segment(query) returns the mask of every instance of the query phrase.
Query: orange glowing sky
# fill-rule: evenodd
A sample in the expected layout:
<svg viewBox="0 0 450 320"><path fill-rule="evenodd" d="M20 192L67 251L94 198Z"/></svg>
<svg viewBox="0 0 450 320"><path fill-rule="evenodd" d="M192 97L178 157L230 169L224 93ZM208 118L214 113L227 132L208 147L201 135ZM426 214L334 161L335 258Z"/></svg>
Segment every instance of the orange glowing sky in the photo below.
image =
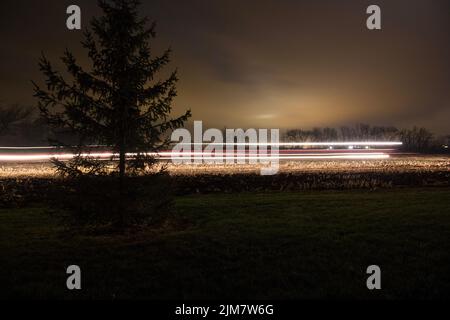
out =
<svg viewBox="0 0 450 320"><path fill-rule="evenodd" d="M193 120L203 120L208 126L229 127L310 128L316 126L334 126L359 122L404 127L415 125L425 126L438 133L450 133L449 121L450 117L450 7L449 0L375 1L382 9L382 31L368 31L365 26L365 8L374 1L222 0L176 0L145 1L141 13L156 20L158 24L155 48L158 52L170 45L174 51L172 66L180 69L179 96L176 101L175 113L189 107L193 112ZM33 104L31 81L42 79L38 72L37 60L42 50L54 61L67 46L78 55L84 56L78 44L81 32L71 32L65 29L65 8L74 1L43 1L2 0L0 13L2 46L0 54L0 99L9 103ZM82 9L85 27L90 16L98 13L93 1L81 0L76 2Z"/></svg>

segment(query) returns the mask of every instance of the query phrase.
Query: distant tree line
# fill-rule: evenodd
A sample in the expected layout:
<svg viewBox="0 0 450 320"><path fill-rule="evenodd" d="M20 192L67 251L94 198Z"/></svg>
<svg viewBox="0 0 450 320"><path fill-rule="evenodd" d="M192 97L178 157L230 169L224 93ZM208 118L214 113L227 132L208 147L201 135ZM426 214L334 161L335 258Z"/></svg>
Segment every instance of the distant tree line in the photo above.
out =
<svg viewBox="0 0 450 320"><path fill-rule="evenodd" d="M286 142L316 142L339 141L399 141L403 142L401 149L405 151L430 153L435 152L448 152L448 148L450 140L450 135L442 136L436 136L431 132L425 128L415 126L410 129L401 129L391 126L373 126L366 124L357 124L353 126L343 126L336 128L327 127L323 128L314 128L310 130L298 129L291 129L286 131L283 137Z"/></svg>
<svg viewBox="0 0 450 320"><path fill-rule="evenodd" d="M0 144L3 146L13 146L18 145L25 146L40 145L48 143L48 129L43 119L37 116L38 114L36 108L29 106L23 106L16 104L8 105L0 104Z"/></svg>
<svg viewBox="0 0 450 320"><path fill-rule="evenodd" d="M51 129L45 119L41 117L37 107L29 106L24 106L17 104L6 105L4 104L0 104L0 146L4 147L19 146L45 146L49 144L49 140L52 141L54 140L63 141L68 144L76 144L76 138L71 132L63 130L56 131Z"/></svg>
<svg viewBox="0 0 450 320"><path fill-rule="evenodd" d="M434 152L441 153L449 153L450 135L437 136L427 129L422 127L415 126L409 129L399 129L393 126L373 126L366 124L357 124L353 126L327 127L321 128L317 127L310 130L300 129L289 129L282 136L282 140L288 142L316 142L339 141L399 141L403 142L402 150L406 151L430 153ZM50 131L45 122L41 118L37 117L34 108L16 105L6 106L0 104L0 138L1 144L5 146L47 144ZM68 140L71 138L65 133L60 131L58 139Z"/></svg>

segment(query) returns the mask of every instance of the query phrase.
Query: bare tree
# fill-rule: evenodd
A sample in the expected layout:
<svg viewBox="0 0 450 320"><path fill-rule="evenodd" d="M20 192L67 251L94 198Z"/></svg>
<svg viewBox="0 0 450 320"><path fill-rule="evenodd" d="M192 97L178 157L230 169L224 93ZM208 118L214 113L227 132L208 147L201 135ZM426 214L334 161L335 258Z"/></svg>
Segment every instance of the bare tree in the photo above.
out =
<svg viewBox="0 0 450 320"><path fill-rule="evenodd" d="M425 128L420 128L415 126L411 129L405 129L400 132L401 141L403 142L403 149L411 151L426 151L430 149L433 138L433 134Z"/></svg>

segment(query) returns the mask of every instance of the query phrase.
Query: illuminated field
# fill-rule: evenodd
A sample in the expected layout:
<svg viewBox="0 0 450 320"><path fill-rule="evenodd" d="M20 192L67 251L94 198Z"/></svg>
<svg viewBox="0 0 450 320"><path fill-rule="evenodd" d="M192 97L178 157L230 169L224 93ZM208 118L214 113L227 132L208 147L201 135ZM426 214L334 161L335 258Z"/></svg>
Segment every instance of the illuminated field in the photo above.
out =
<svg viewBox="0 0 450 320"><path fill-rule="evenodd" d="M371 171L390 172L421 171L425 172L436 171L450 171L450 157L446 156L427 156L405 155L391 155L391 157L386 159L370 159L366 160L348 159L335 159L309 160L307 159L294 161L284 160L280 161L280 173L311 172L362 172ZM170 174L177 175L229 174L258 173L262 165L241 164L243 165L233 164L222 165L212 164L190 164L176 165L168 163L167 168ZM49 177L54 176L55 172L50 163L46 162L32 162L22 163L2 162L0 165L0 178L29 177Z"/></svg>

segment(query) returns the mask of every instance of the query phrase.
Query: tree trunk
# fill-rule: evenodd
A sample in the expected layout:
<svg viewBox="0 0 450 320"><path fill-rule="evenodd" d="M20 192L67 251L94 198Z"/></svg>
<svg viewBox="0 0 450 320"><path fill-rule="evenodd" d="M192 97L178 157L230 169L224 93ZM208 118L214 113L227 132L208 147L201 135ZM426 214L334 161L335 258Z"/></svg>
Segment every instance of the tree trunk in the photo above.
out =
<svg viewBox="0 0 450 320"><path fill-rule="evenodd" d="M125 216L124 218L126 208L125 207L125 192L126 188L125 184L126 168L126 150L127 152L126 143L126 130L127 110L126 106L122 102L120 109L120 132L119 157L119 213L118 222L119 228L123 228L125 223Z"/></svg>

